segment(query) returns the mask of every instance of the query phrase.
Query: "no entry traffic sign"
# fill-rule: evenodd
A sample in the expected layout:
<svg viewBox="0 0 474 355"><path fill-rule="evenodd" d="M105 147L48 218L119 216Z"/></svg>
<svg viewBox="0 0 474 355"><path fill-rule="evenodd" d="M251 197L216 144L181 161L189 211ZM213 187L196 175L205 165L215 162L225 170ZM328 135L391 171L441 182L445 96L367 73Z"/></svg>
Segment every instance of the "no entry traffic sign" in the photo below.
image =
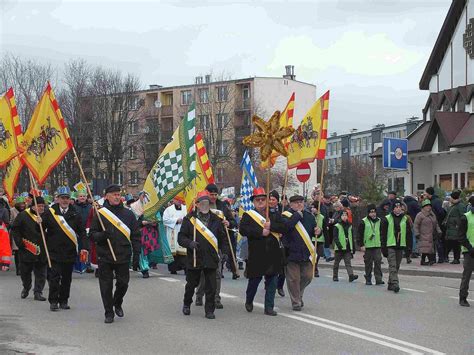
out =
<svg viewBox="0 0 474 355"><path fill-rule="evenodd" d="M308 181L310 177L311 173L311 169L308 163L303 163L299 165L296 170L296 176L299 181L303 183Z"/></svg>

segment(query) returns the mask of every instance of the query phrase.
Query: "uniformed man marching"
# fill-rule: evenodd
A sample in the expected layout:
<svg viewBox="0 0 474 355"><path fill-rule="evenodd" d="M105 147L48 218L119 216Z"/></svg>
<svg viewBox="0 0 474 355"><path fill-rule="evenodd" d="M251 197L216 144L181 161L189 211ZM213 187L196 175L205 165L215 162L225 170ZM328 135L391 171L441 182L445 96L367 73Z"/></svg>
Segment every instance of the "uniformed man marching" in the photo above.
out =
<svg viewBox="0 0 474 355"><path fill-rule="evenodd" d="M474 269L474 196L471 196L469 200L470 206L470 210L461 217L458 234L458 238L461 244L464 258L462 279L460 287L459 298L460 296L459 304L465 307L469 307L470 305L467 300L470 280Z"/></svg>
<svg viewBox="0 0 474 355"><path fill-rule="evenodd" d="M106 195L103 207L99 209L100 216L105 228L103 231L97 215L95 215L92 221L90 230L91 238L97 245L99 284L103 303L105 310L105 323L112 323L114 320L114 307L115 313L118 317L123 317L124 313L122 307L122 302L127 290L130 276L129 271L129 266L133 251L133 266L138 267L141 243L140 236L139 224L132 211L124 207L122 203L119 185L109 185L105 191ZM114 260L109 246L108 242L109 240L117 260ZM114 273L116 278L116 288L113 294L113 283Z"/></svg>
<svg viewBox="0 0 474 355"><path fill-rule="evenodd" d="M197 194L196 206L197 210L190 213L183 219L182 225L178 235L178 243L183 247L187 248L186 265L187 263L186 282L182 311L184 315L190 315L191 312L190 307L192 303L195 288L197 288L203 273L205 289L205 317L208 319L215 319L216 273L219 263L219 249L224 253L228 253L228 246L221 219L215 214L210 211L210 198L209 193L205 190ZM196 263L194 263L194 254Z"/></svg>
<svg viewBox="0 0 474 355"><path fill-rule="evenodd" d="M362 219L358 229L358 239L361 249L364 253L365 273L366 285L372 285L372 269L374 272L376 285L383 285L381 264L382 260L381 248L380 225L380 218L377 217L377 210L375 204L368 204L368 215Z"/></svg>
<svg viewBox="0 0 474 355"><path fill-rule="evenodd" d="M252 200L255 208L244 213L241 220L239 232L243 236L247 237L249 245L248 258L246 266L246 276L248 279L245 307L248 312L253 312L253 302L258 288L263 276L265 279L265 299L264 314L276 317L277 313L274 309L274 303L278 274L282 273L283 263L283 258L280 240L281 234L286 232L285 224L280 213L274 210L269 212L269 219L267 222L265 218L267 203L267 196L263 187L258 187L253 190Z"/></svg>
<svg viewBox="0 0 474 355"><path fill-rule="evenodd" d="M339 222L334 227L333 234L335 257L333 268L333 281L339 282L338 273L340 261L343 260L349 277L349 282L352 282L358 279L358 275L354 274L351 262L352 257L355 252L355 247L354 238L352 232L352 226L349 220L347 211L342 211Z"/></svg>
<svg viewBox="0 0 474 355"><path fill-rule="evenodd" d="M407 216L402 212L402 203L399 199L393 201L392 212L381 219L381 244L383 256L387 258L389 266L389 273L388 290L396 293L400 292L398 273L403 255L404 251L412 248L412 235Z"/></svg>
<svg viewBox="0 0 474 355"><path fill-rule="evenodd" d="M63 186L58 189L57 200L59 201L46 211L43 216L43 224L46 229L46 236L47 244L51 261L51 267L48 271L49 294L48 299L51 311L56 311L59 309L70 309L68 303L74 263L78 254L78 245L80 244L84 250L88 249L85 229L82 223L82 219L80 213L70 203L70 191L68 187Z"/></svg>
<svg viewBox="0 0 474 355"><path fill-rule="evenodd" d="M316 248L317 256L314 276L319 278L319 273L318 266L321 256L324 256L324 248L329 247L327 234L328 232L328 226L327 222L328 220L323 213L323 205L320 205L317 201L313 203L312 211L315 217L316 222L316 226L318 227L320 232L319 235L315 235L313 238L313 245L316 240Z"/></svg>

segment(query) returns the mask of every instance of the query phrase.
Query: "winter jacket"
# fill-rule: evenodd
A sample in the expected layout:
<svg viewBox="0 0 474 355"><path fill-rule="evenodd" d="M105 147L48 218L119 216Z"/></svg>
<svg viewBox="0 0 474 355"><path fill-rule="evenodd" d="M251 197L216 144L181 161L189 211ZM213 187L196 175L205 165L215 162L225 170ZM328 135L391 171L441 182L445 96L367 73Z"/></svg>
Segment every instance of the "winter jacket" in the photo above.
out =
<svg viewBox="0 0 474 355"><path fill-rule="evenodd" d="M129 228L131 233L130 238L130 242L124 235L124 234L108 221L105 217L100 215L105 227L105 231L103 231L97 215L95 213L91 223L90 233L91 239L96 243L96 247L98 262L115 263L113 264L129 263L131 259L133 249L133 263L137 266L141 245L141 235L139 225L134 214L131 210L127 209L121 204L112 207L106 199L103 206L110 210L116 216ZM110 240L113 249L117 260L114 262L107 240Z"/></svg>
<svg viewBox="0 0 474 355"><path fill-rule="evenodd" d="M301 221L308 234L311 239L316 236L314 230L316 226L316 221L313 215L307 211L303 211L303 217L297 212L290 208L289 211L293 216L288 217L283 214L282 215L288 228L282 239L282 242L286 249L287 260L293 262L305 262L310 260L310 252L295 227L298 222Z"/></svg>
<svg viewBox="0 0 474 355"><path fill-rule="evenodd" d="M26 211L20 212L14 221L11 228L11 233L15 242L19 249L19 254L21 262L41 262L46 263L47 260L39 225ZM30 212L36 217L36 212L31 209ZM35 255L34 248L37 248L38 255ZM28 245L31 249L26 249ZM33 249L33 252L29 251Z"/></svg>
<svg viewBox="0 0 474 355"><path fill-rule="evenodd" d="M446 211L443 209L442 204L442 200L436 195L432 195L431 201L432 209L432 210L436 216L439 225L441 225L441 224L444 219L446 215Z"/></svg>
<svg viewBox="0 0 474 355"><path fill-rule="evenodd" d="M344 237L343 239L346 239L345 247L342 245L339 239L339 230L337 224L336 226L333 230L333 238L335 246L335 252L350 252L355 255L355 244L354 237L353 233L350 240L349 237L349 230L351 229L352 225L347 220L346 222L340 221L338 224L343 227ZM352 244L352 248L351 250L351 246Z"/></svg>
<svg viewBox="0 0 474 355"><path fill-rule="evenodd" d="M413 241L412 238L412 234L410 224L407 217L405 235L406 233L406 246L401 245L401 238L396 240L396 245L389 247L396 249L405 249L412 250ZM387 248L387 242L389 234L388 226L389 224L387 219L388 215L382 218L381 219L381 242L382 250L385 255L385 251ZM389 215L391 215L394 221L394 233L396 236L401 233L400 224L405 214L403 213L397 216L392 211Z"/></svg>
<svg viewBox="0 0 474 355"><path fill-rule="evenodd" d="M414 229L415 235L417 239L417 247L420 253L427 254L433 254L435 251L435 242L437 235L441 234L440 226L439 228L435 214L431 210L429 214L427 214L424 211L420 211L416 217L414 223Z"/></svg>
<svg viewBox="0 0 474 355"><path fill-rule="evenodd" d="M464 215L466 208L464 204L460 200L456 200L456 201L448 210L445 218L443 224L446 229L446 240L456 240L457 238L461 217Z"/></svg>
<svg viewBox="0 0 474 355"><path fill-rule="evenodd" d="M421 209L420 205L416 199L411 196L406 196L403 200L403 201L407 206L407 213L411 218L414 221L417 215L421 210Z"/></svg>
<svg viewBox="0 0 474 355"><path fill-rule="evenodd" d="M216 209L217 209L223 212L226 219L229 223L229 227L227 228L232 229L237 228L237 224L235 219L230 208L222 201L220 200L216 200Z"/></svg>
<svg viewBox="0 0 474 355"><path fill-rule="evenodd" d="M82 224L85 228L90 211L92 208L92 204L85 202L87 203L82 203L76 202L74 205L74 206L77 210L79 213L81 217Z"/></svg>

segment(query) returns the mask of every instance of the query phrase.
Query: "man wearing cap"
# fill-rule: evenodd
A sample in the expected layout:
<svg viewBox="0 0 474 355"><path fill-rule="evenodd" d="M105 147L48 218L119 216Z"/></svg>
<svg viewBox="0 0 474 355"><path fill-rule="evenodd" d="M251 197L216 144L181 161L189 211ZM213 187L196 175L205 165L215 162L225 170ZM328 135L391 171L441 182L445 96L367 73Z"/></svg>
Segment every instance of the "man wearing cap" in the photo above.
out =
<svg viewBox="0 0 474 355"><path fill-rule="evenodd" d="M283 235L282 242L286 249L287 263L285 270L288 291L290 295L293 311L300 311L304 305L303 298L304 290L311 282L313 278L313 265L316 261L316 252L312 243L312 239L322 233L321 229L317 227L315 218L311 213L305 210L304 197L299 195L295 195L290 198L290 206L289 210L282 213L284 219L287 227L287 232Z"/></svg>
<svg viewBox="0 0 474 355"><path fill-rule="evenodd" d="M280 202L280 198L279 194L276 190L272 190L269 195L269 209L270 213L277 213L280 217L283 210L283 206L278 202ZM277 282L277 292L281 297L285 297L285 293L283 288L285 282L284 265L282 265L281 270L278 275ZM284 253L284 248L283 251Z"/></svg>
<svg viewBox="0 0 474 355"><path fill-rule="evenodd" d="M70 191L67 186L63 186L58 189L57 197L59 201L46 211L43 216L43 224L46 230L46 237L48 249L51 261L51 267L48 271L49 294L48 299L51 311L64 310L70 309L68 302L72 277L73 267L79 251L85 252L88 248L88 244L85 231L80 214L74 207L70 205Z"/></svg>
<svg viewBox="0 0 474 355"><path fill-rule="evenodd" d="M34 203L28 208L18 214L12 225L11 232L16 244L19 248L20 266L20 272L23 285L23 289L21 293L21 299L27 298L32 285L32 278L31 273L33 272L35 277L34 288L34 299L38 301L46 301L46 299L41 295L46 281L47 265L46 253L44 247L39 225L42 221L41 216L44 212L45 204L43 197L39 196L36 199L37 209Z"/></svg>
<svg viewBox="0 0 474 355"><path fill-rule="evenodd" d="M92 208L92 204L89 203L87 194L86 190L78 190L77 193L77 198L75 202L75 207L78 211L81 217L81 223L82 227L86 229L86 236L88 233L88 228L86 228L88 217ZM94 271L91 265L90 257L86 264L86 273L93 273ZM79 249L83 246L80 244ZM80 243L83 241L79 241Z"/></svg>
<svg viewBox="0 0 474 355"><path fill-rule="evenodd" d="M210 211L210 197L208 192L205 190L197 194L196 206L197 210L190 213L184 218L178 236L178 243L183 247L187 248L187 262L186 283L182 311L184 315L191 315L190 307L192 303L194 291L203 276L205 280L205 317L208 319L215 319L214 311L216 299L216 271L218 267L220 256L218 250L228 253L228 247L222 222L218 216Z"/></svg>
<svg viewBox="0 0 474 355"><path fill-rule="evenodd" d="M187 213L186 208L179 199L175 198L170 206L166 208L163 214L163 223L165 227L167 239L170 246L174 261L168 265L168 271L172 274L177 274L178 271L186 269L186 248L181 247L178 243L178 236L183 220Z"/></svg>
<svg viewBox="0 0 474 355"><path fill-rule="evenodd" d="M381 264L382 260L381 247L380 226L381 220L377 217L376 206L373 204L369 204L367 208L368 214L365 218L363 218L358 228L358 239L359 245L364 253L365 273L366 285L372 285L372 269L374 272L376 285L383 285Z"/></svg>
<svg viewBox="0 0 474 355"><path fill-rule="evenodd" d="M412 244L412 233L409 225L407 216L402 212L402 202L398 199L394 201L392 212L381 219L381 244L383 256L387 258L389 266L389 273L388 290L398 293L400 289L399 284L398 272L403 255L404 252L407 248L411 250Z"/></svg>
<svg viewBox="0 0 474 355"><path fill-rule="evenodd" d="M467 300L470 280L474 269L474 196L469 197L470 210L463 215L460 220L458 239L462 247L461 251L462 251L464 257L462 278L461 282L459 295L460 299L459 304L465 307L469 307L470 305Z"/></svg>
<svg viewBox="0 0 474 355"><path fill-rule="evenodd" d="M132 257L132 249L133 251L133 267L138 268L141 238L138 222L132 211L124 207L121 199L120 186L114 184L108 186L105 191L105 200L103 206L99 210L100 217L105 228L103 231L98 215L94 215L90 228L91 238L96 244L97 247L99 284L103 303L105 311L105 323L112 323L114 320L114 307L115 313L118 317L123 317L124 313L122 307L123 299L127 290L130 276L129 271L129 264ZM113 283L114 273L116 278L116 288L113 294ZM111 250L113 250L116 260L114 260Z"/></svg>
<svg viewBox="0 0 474 355"><path fill-rule="evenodd" d="M461 245L458 240L458 230L460 223L461 218L464 214L466 210L466 207L460 198L461 194L461 190L454 190L451 194L450 199L451 205L448 210L445 218L442 225L445 230L445 241L446 245L445 255L447 259L451 250L453 251L453 260L450 264L460 264Z"/></svg>
<svg viewBox="0 0 474 355"><path fill-rule="evenodd" d="M276 317L277 313L274 309L274 300L277 287L277 278L283 267L282 260L283 255L280 246L280 242L281 234L286 232L287 228L280 214L274 210L269 210L269 220L266 220L267 195L262 187L258 187L253 190L251 198L255 208L245 212L242 216L239 231L241 235L247 237L248 241L248 257L245 274L248 279L245 307L248 312L253 312L253 302L259 285L263 277L265 278L265 297L264 314Z"/></svg>

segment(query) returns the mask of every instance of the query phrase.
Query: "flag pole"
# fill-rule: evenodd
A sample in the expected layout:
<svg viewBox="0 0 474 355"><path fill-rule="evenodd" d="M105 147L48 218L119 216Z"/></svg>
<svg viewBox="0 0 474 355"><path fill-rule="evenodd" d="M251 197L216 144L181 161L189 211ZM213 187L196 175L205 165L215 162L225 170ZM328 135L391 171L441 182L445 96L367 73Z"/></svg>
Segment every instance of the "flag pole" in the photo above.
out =
<svg viewBox="0 0 474 355"><path fill-rule="evenodd" d="M193 231L193 241L195 244L196 240L196 235L197 215L196 208L197 188L197 182L195 177L194 182L194 195L195 197L193 201L193 209L195 213L195 221ZM196 248L193 248L193 267L195 268L197 267Z"/></svg>
<svg viewBox="0 0 474 355"><path fill-rule="evenodd" d="M285 172L284 183L282 190L282 201L285 195L288 179L288 167L287 167Z"/></svg>
<svg viewBox="0 0 474 355"><path fill-rule="evenodd" d="M319 216L321 209L321 203L323 196L323 187L325 171L325 167L326 159L323 159L322 162L321 172L320 185L320 195L318 203L318 207L317 212L318 210L318 216ZM317 236L314 243L315 252L315 256L316 258L313 266L313 276L315 271L317 258ZM321 233L324 233L323 229ZM317 165L317 160L316 162L316 167ZM322 230L323 226L321 226Z"/></svg>
<svg viewBox="0 0 474 355"><path fill-rule="evenodd" d="M268 223L269 219L269 207L270 189L270 181L271 173L271 169L270 166L267 170L266 184L267 194L266 214L266 220Z"/></svg>
<svg viewBox="0 0 474 355"><path fill-rule="evenodd" d="M237 275L239 275L238 268L234 251L231 241L231 240L228 228L225 225L224 228L226 232L227 237L230 249L232 258L234 265L236 271L235 271ZM224 216L224 221L226 221L225 214Z"/></svg>
<svg viewBox="0 0 474 355"><path fill-rule="evenodd" d="M92 205L98 218L98 220L103 231L107 230L106 229L101 217L101 216L98 210L97 203L95 202L91 191L86 177L76 151L74 146L73 144L72 149L72 150L79 168L82 180L83 180L86 187L87 192L89 195L92 201ZM110 239L107 239L108 244L112 257L114 261L117 261Z"/></svg>
<svg viewBox="0 0 474 355"><path fill-rule="evenodd" d="M37 216L37 217L41 218L39 214L37 201L36 196L37 187L33 178L30 170L28 169L30 184L33 190L33 199ZM52 267L48 249L47 246L44 231L42 224L42 222L37 223L39 224L41 234L44 246L48 264L49 268L51 268Z"/></svg>

